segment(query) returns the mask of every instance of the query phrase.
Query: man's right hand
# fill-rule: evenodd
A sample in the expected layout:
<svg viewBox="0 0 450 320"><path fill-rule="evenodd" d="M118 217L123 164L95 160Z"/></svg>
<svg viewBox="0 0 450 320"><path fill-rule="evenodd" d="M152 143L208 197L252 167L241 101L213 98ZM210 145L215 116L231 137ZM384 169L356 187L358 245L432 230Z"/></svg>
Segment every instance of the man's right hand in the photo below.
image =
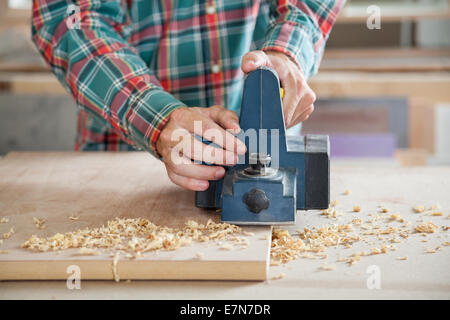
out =
<svg viewBox="0 0 450 320"><path fill-rule="evenodd" d="M224 176L225 170L221 165L235 165L238 161L238 156L246 153L246 145L232 134L240 132L239 120L235 112L228 110L221 106L213 106L208 108L192 107L185 107L174 110L170 113L168 121L161 132L156 144L157 150L162 157L165 164L167 173L172 182L189 190L200 191L206 190L209 186L208 180L219 180ZM193 133L215 143L218 147L208 146L195 138ZM197 162L211 163L216 165L204 165Z"/></svg>

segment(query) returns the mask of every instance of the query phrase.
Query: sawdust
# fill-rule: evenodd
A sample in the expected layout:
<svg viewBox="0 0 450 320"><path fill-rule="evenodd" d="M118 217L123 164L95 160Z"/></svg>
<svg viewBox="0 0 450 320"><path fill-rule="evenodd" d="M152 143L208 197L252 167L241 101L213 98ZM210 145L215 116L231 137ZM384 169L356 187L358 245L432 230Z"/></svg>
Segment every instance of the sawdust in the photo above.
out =
<svg viewBox="0 0 450 320"><path fill-rule="evenodd" d="M3 234L3 239L8 239L15 233L14 228L9 228L11 229L7 232Z"/></svg>
<svg viewBox="0 0 450 320"><path fill-rule="evenodd" d="M416 232L425 233L434 233L439 227L432 222L430 221L428 221L428 222L417 225L414 229Z"/></svg>
<svg viewBox="0 0 450 320"><path fill-rule="evenodd" d="M248 246L248 239L242 236L235 236L242 233L242 228L235 225L224 223L216 223L210 220L205 224L200 224L194 221L188 221L182 229L164 227L155 225L146 219L140 218L133 219L125 218L115 218L114 220L108 221L106 225L98 228L89 228L63 234L58 233L51 237L45 238L39 238L35 234L22 244L23 248L40 251L55 251L64 250L72 248L79 248L105 250L116 252L120 251L127 253L136 258L149 251L166 250L175 250L183 246L189 245L194 241L200 242L219 241L228 241L238 246L243 247Z"/></svg>
<svg viewBox="0 0 450 320"><path fill-rule="evenodd" d="M45 224L46 220L42 218L43 219L35 218L37 217L33 217L33 220L37 229L44 229L46 228Z"/></svg>

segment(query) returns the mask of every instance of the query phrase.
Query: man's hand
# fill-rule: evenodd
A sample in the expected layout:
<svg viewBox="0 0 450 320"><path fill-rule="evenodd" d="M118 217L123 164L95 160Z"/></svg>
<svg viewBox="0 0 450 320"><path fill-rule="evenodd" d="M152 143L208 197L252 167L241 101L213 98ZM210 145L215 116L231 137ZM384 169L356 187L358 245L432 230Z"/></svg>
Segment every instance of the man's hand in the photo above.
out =
<svg viewBox="0 0 450 320"><path fill-rule="evenodd" d="M157 150L163 158L169 178L176 184L187 189L198 191L206 190L209 185L208 180L219 180L225 175L225 169L219 165L235 165L238 161L238 154L245 154L246 150L245 144L231 134L240 132L239 119L235 113L219 105L207 108L191 107L177 109L170 113L168 121L161 132L156 144ZM215 143L220 147L209 146L196 139L193 133ZM193 160L215 164L219 166L197 164Z"/></svg>
<svg viewBox="0 0 450 320"><path fill-rule="evenodd" d="M252 51L244 55L241 68L245 74L264 66L273 68L278 74L280 81L285 93L283 101L284 120L287 128L291 127L307 119L314 110L314 102L316 98L315 94L308 85L301 69L285 54L273 51L266 52L260 51Z"/></svg>

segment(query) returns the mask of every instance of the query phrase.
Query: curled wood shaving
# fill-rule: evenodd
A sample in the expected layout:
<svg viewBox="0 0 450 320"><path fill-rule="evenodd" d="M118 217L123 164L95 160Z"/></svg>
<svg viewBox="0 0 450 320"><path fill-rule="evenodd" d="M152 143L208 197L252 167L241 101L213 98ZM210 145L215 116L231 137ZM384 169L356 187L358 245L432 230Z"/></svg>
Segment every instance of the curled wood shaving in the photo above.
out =
<svg viewBox="0 0 450 320"><path fill-rule="evenodd" d="M398 257L395 259L400 260L407 260L407 256L402 256L404 257Z"/></svg>
<svg viewBox="0 0 450 320"><path fill-rule="evenodd" d="M360 212L361 211L361 207L359 205L355 205L353 208L353 211L356 212Z"/></svg>
<svg viewBox="0 0 450 320"><path fill-rule="evenodd" d="M5 217L1 217L3 218L0 218L0 224L7 223L9 222L9 219Z"/></svg>
<svg viewBox="0 0 450 320"><path fill-rule="evenodd" d="M220 247L222 250L226 250L230 251L234 249L234 247L230 244L226 243L228 244L224 244Z"/></svg>
<svg viewBox="0 0 450 320"><path fill-rule="evenodd" d="M326 263L325 263L319 267L321 268L319 269L326 271L331 271L336 269L336 266L334 265L329 265Z"/></svg>
<svg viewBox="0 0 450 320"><path fill-rule="evenodd" d="M344 195L350 195L351 194L351 190L347 189L346 191L345 189Z"/></svg>
<svg viewBox="0 0 450 320"><path fill-rule="evenodd" d="M120 252L116 252L114 255L112 263L112 267L113 277L115 282L119 282L120 280L120 278L117 267L120 256Z"/></svg>
<svg viewBox="0 0 450 320"><path fill-rule="evenodd" d="M33 220L37 229L44 229L46 228L45 224L46 220L44 218L40 219L35 217L33 217Z"/></svg>
<svg viewBox="0 0 450 320"><path fill-rule="evenodd" d="M430 221L423 223L416 226L415 226L414 230L419 233L434 233L439 227L432 222Z"/></svg>
<svg viewBox="0 0 450 320"><path fill-rule="evenodd" d="M69 219L73 221L79 220L80 217L78 216L70 216Z"/></svg>
<svg viewBox="0 0 450 320"><path fill-rule="evenodd" d="M10 231L3 234L3 239L8 239L15 233L14 228L10 228Z"/></svg>
<svg viewBox="0 0 450 320"><path fill-rule="evenodd" d="M413 207L414 212L417 213L421 213L425 211L425 206L421 205L417 205Z"/></svg>
<svg viewBox="0 0 450 320"><path fill-rule="evenodd" d="M281 273L277 275L273 277L272 276L272 280L279 280L285 277L285 273Z"/></svg>

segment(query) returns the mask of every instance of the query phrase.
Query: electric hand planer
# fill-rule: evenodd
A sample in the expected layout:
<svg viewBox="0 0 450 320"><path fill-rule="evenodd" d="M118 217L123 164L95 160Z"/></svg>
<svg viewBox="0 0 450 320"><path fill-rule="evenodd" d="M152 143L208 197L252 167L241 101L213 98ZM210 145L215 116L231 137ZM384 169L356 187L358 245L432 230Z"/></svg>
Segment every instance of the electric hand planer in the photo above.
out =
<svg viewBox="0 0 450 320"><path fill-rule="evenodd" d="M210 186L206 191L196 192L195 203L197 207L213 209L221 208L222 222L245 225L272 225L295 224L296 210L323 209L328 208L330 199L329 164L329 153L330 147L328 135L287 136L285 128L279 79L275 71L269 68L262 68L249 73L245 81L240 116L241 133L236 136L247 144L247 153L239 159L239 164L226 169L226 174L222 180L210 181Z"/></svg>

